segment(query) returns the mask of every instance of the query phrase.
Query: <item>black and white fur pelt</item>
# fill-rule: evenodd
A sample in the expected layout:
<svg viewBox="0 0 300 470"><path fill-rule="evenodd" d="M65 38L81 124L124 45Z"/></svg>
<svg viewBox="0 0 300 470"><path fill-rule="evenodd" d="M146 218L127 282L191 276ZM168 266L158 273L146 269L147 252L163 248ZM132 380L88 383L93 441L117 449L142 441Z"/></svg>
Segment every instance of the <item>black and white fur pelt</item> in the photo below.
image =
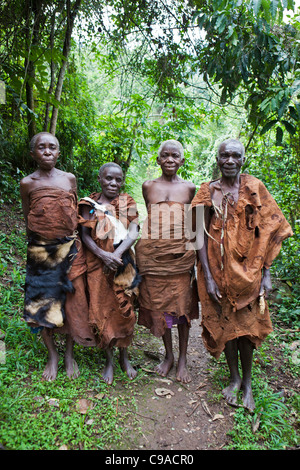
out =
<svg viewBox="0 0 300 470"><path fill-rule="evenodd" d="M127 294L133 293L138 295L138 287L141 281L141 277L138 271L134 258L134 254L132 248L124 252L121 258L124 265L118 267L114 278L114 282L122 287L126 286L125 290ZM114 250L122 243L122 241L117 245L114 244Z"/></svg>
<svg viewBox="0 0 300 470"><path fill-rule="evenodd" d="M138 287L141 281L141 276L139 275L135 260L134 249L130 248L123 253L121 258L124 265L118 267L114 277L114 283L124 289L126 294L129 295L133 294L138 295ZM128 230L124 226L122 222L111 214L104 205L99 204L90 198L86 197L83 199L90 203L95 211L101 211L108 217L114 226L115 230L113 245L115 250L119 247L128 234Z"/></svg>
<svg viewBox="0 0 300 470"><path fill-rule="evenodd" d="M34 324L43 327L53 328L63 326L65 319L65 306L66 294L69 292L74 292L74 288L68 276L73 261L77 253L75 241L75 236L55 240L50 243L38 239L30 238L28 241L25 286L24 319L30 324Z"/></svg>

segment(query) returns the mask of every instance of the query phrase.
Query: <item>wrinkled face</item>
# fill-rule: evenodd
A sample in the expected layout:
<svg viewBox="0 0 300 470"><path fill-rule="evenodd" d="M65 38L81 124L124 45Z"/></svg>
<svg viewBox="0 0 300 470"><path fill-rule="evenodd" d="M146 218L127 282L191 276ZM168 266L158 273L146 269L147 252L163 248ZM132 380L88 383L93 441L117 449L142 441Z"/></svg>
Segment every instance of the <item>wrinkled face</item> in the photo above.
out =
<svg viewBox="0 0 300 470"><path fill-rule="evenodd" d="M163 173L167 175L172 175L176 174L178 170L183 164L185 160L181 156L180 151L176 145L171 143L166 143L163 147L161 151L160 155L157 159L157 163L161 166Z"/></svg>
<svg viewBox="0 0 300 470"><path fill-rule="evenodd" d="M101 186L103 195L108 199L113 199L119 194L123 181L123 174L122 170L116 167L108 167L103 170L102 174L97 178Z"/></svg>
<svg viewBox="0 0 300 470"><path fill-rule="evenodd" d="M230 141L232 142L225 142L221 145L219 150L219 154L217 158L217 162L223 177L228 178L232 178L236 177L239 173L241 168L245 161L243 154L243 150L239 142Z"/></svg>
<svg viewBox="0 0 300 470"><path fill-rule="evenodd" d="M50 134L43 134L38 136L36 140L34 149L31 153L31 155L38 165L42 170L51 170L56 164L58 158L60 154L58 141L57 141L56 137Z"/></svg>

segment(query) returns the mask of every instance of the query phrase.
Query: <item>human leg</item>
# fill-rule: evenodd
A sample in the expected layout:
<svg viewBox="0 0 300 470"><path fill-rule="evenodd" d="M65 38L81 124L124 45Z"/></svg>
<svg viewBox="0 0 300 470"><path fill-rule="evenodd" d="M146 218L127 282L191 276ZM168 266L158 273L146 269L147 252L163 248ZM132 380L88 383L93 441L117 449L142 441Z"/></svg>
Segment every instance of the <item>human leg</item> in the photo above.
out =
<svg viewBox="0 0 300 470"><path fill-rule="evenodd" d="M106 364L102 374L102 377L107 384L110 385L112 384L113 380L113 375L114 370L113 363L113 350L111 347L107 347L109 348L105 349L106 360Z"/></svg>
<svg viewBox="0 0 300 470"><path fill-rule="evenodd" d="M240 337L238 340L238 346L240 353L241 363L242 367L243 377L241 388L243 392L243 403L245 407L251 411L253 411L255 407L255 403L253 397L251 380L252 378L252 371L253 349L253 345L249 339L245 337Z"/></svg>
<svg viewBox="0 0 300 470"><path fill-rule="evenodd" d="M133 367L130 362L128 356L128 352L126 347L120 347L119 350L120 354L120 358L119 359L120 365L123 371L125 371L128 376L130 379L134 379L136 377L137 373L137 372Z"/></svg>
<svg viewBox="0 0 300 470"><path fill-rule="evenodd" d="M226 358L230 373L230 382L228 386L221 391L226 400L230 405L237 406L237 396L239 391L241 387L242 380L239 373L238 366L238 344L237 339L235 339L227 342L224 350Z"/></svg>
<svg viewBox="0 0 300 470"><path fill-rule="evenodd" d="M189 334L189 327L186 322L178 325L179 345L179 354L177 372L177 377L176 375L177 380L182 382L187 383L191 381L191 377L187 369L187 350Z"/></svg>
<svg viewBox="0 0 300 470"><path fill-rule="evenodd" d="M74 346L74 342L72 338L68 333L66 336L66 345L65 360L65 364L66 372L69 378L73 378L73 379L77 378L80 374L80 372L77 364L74 358L74 354L73 352Z"/></svg>
<svg viewBox="0 0 300 470"><path fill-rule="evenodd" d="M166 376L172 367L174 362L174 357L172 347L172 335L171 328L167 328L164 335L162 336L165 348L165 357L164 359L155 369L158 374L164 377Z"/></svg>
<svg viewBox="0 0 300 470"><path fill-rule="evenodd" d="M47 349L48 353L48 361L46 365L45 369L43 373L43 378L48 381L54 381L57 375L59 357L56 349L54 341L53 332L51 329L44 327L41 334Z"/></svg>

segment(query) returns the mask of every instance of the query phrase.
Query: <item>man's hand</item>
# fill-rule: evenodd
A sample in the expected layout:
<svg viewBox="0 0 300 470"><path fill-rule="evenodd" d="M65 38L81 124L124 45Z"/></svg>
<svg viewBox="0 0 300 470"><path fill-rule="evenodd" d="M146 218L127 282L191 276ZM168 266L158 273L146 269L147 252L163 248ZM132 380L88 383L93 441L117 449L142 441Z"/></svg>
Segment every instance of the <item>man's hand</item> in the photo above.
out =
<svg viewBox="0 0 300 470"><path fill-rule="evenodd" d="M207 277L209 278L205 278L207 291L211 299L219 304L221 303L220 299L222 298L222 295L221 295L217 285L212 276Z"/></svg>
<svg viewBox="0 0 300 470"><path fill-rule="evenodd" d="M269 269L266 269L265 267L262 279L261 284L259 295L260 296L262 296L264 293L266 298L268 298L269 293L272 291L272 286L271 277Z"/></svg>

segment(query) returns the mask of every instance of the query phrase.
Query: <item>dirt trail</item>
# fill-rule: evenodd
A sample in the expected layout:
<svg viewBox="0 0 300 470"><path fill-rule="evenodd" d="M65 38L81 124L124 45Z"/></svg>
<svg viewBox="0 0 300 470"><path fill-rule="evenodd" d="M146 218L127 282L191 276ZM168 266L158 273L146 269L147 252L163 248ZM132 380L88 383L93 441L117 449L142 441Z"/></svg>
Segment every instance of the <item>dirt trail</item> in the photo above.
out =
<svg viewBox="0 0 300 470"><path fill-rule="evenodd" d="M194 320L191 326L188 353L188 365L193 380L188 384L180 384L175 377L176 370L174 365L167 378L163 378L154 373L150 372L151 378L137 401L137 417L143 433L138 437L136 435L134 449L155 450L215 450L222 449L229 440L226 434L233 427L233 417L234 409L226 404L223 399L217 400L212 400L213 387L211 380L209 357L202 343L199 320ZM162 341L152 337L145 328L143 332L144 339L133 345L144 350L146 360L144 367L147 371L152 369L162 359L164 352ZM177 329L173 328L175 358L178 358L178 338Z"/></svg>

